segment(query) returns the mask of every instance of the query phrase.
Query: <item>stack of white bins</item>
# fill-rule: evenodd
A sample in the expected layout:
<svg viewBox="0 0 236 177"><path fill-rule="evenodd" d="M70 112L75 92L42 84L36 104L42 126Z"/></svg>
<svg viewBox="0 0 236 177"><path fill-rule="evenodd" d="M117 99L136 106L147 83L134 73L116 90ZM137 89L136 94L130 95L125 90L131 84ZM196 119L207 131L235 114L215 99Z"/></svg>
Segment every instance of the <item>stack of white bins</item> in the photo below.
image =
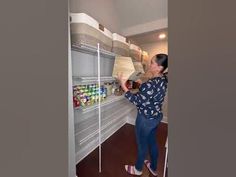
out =
<svg viewBox="0 0 236 177"><path fill-rule="evenodd" d="M146 51L142 51L142 61L141 59L144 70L145 72L147 70L149 63L148 64L149 60L148 61L149 57L149 56L147 52Z"/></svg>
<svg viewBox="0 0 236 177"><path fill-rule="evenodd" d="M71 20L71 39L72 45L79 45L83 44L91 46L97 47L97 43L100 43L100 48L109 51L111 51L112 47L112 41L113 39L112 34L109 30L104 27L97 21L95 19L84 13L72 13L70 14Z"/></svg>
<svg viewBox="0 0 236 177"><path fill-rule="evenodd" d="M141 58L142 52L141 48L134 44L130 44L130 49L129 47L130 50L129 55L133 60L137 61L141 61Z"/></svg>
<svg viewBox="0 0 236 177"><path fill-rule="evenodd" d="M129 44L126 40L126 38L116 33L113 33L113 43L112 52L113 52L118 55L121 56L128 57L129 55Z"/></svg>
<svg viewBox="0 0 236 177"><path fill-rule="evenodd" d="M143 62L147 61L149 56L147 52L146 51L142 51L142 62Z"/></svg>

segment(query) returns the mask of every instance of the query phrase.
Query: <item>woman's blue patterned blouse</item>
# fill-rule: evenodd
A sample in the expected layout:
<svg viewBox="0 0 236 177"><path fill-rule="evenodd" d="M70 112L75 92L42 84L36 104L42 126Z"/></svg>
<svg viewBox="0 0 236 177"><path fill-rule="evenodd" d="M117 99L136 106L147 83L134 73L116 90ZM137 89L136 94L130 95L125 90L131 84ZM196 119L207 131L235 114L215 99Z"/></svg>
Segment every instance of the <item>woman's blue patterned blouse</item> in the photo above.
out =
<svg viewBox="0 0 236 177"><path fill-rule="evenodd" d="M166 75L161 76L163 77L157 77L150 79L146 82L140 85L139 91L135 94L133 94L129 91L126 92L125 97L132 103L137 107L139 113L145 116L146 118L151 119L155 118L162 119L163 116L162 111L162 106L164 99L166 93L168 80Z"/></svg>

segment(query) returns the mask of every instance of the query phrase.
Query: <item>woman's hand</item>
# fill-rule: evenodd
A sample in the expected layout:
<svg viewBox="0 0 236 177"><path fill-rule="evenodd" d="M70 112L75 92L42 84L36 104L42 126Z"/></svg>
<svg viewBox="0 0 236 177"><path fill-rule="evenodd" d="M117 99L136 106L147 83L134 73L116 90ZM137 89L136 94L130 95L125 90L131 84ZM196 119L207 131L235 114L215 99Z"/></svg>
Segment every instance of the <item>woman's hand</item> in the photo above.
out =
<svg viewBox="0 0 236 177"><path fill-rule="evenodd" d="M142 80L141 79L138 79L134 82L137 82L140 86L142 84Z"/></svg>
<svg viewBox="0 0 236 177"><path fill-rule="evenodd" d="M123 73L118 73L117 75L118 77L117 78L120 83L120 85L125 85L125 84L127 81L128 80L124 78Z"/></svg>
<svg viewBox="0 0 236 177"><path fill-rule="evenodd" d="M119 73L116 75L118 75L117 79L120 83L121 86L125 93L126 91L127 93L128 89L126 86L127 79L126 79L123 77L123 73Z"/></svg>

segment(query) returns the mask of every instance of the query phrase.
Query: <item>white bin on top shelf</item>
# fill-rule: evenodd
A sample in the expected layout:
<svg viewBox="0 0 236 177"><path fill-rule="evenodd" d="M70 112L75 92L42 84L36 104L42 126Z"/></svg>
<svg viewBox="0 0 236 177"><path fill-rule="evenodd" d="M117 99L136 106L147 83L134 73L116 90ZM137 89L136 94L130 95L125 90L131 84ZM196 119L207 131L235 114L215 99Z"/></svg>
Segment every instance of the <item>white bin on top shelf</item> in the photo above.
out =
<svg viewBox="0 0 236 177"><path fill-rule="evenodd" d="M148 60L149 56L147 52L146 51L142 51L142 62L144 62Z"/></svg>
<svg viewBox="0 0 236 177"><path fill-rule="evenodd" d="M142 52L141 48L136 45L132 44L130 44L129 51L129 55L132 59L137 61L141 61L141 58Z"/></svg>
<svg viewBox="0 0 236 177"><path fill-rule="evenodd" d="M126 38L116 33L113 33L113 41L112 52L113 52L118 55L126 57L130 56L129 55L129 44L126 39Z"/></svg>
<svg viewBox="0 0 236 177"><path fill-rule="evenodd" d="M100 43L100 48L109 51L111 51L112 47L112 33L93 18L88 15L84 13L70 13L71 25L71 39L72 45L74 45L87 44L87 45L97 47L97 43Z"/></svg>
<svg viewBox="0 0 236 177"><path fill-rule="evenodd" d="M149 56L147 52L146 51L142 51L142 61L141 59L144 70L145 72L147 70L149 63Z"/></svg>

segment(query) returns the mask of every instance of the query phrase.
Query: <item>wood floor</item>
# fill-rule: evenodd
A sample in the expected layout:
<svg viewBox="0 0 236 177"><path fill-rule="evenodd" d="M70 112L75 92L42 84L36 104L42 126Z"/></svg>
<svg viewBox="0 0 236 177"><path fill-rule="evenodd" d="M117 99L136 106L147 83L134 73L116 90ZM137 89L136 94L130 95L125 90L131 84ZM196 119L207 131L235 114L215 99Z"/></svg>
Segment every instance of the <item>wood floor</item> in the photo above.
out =
<svg viewBox="0 0 236 177"><path fill-rule="evenodd" d="M134 125L126 124L102 144L102 171L100 174L98 171L98 148L91 153L76 166L77 174L78 177L131 177L131 175L127 174L124 168L124 164L134 164L136 157L137 150L135 138ZM159 145L158 173L158 176L161 177L163 176L164 161L165 155L165 141L166 141L168 125L164 123L161 123L158 128L157 133L157 141ZM142 177L149 177L153 176L148 172L148 170L144 165L143 169L143 173Z"/></svg>

